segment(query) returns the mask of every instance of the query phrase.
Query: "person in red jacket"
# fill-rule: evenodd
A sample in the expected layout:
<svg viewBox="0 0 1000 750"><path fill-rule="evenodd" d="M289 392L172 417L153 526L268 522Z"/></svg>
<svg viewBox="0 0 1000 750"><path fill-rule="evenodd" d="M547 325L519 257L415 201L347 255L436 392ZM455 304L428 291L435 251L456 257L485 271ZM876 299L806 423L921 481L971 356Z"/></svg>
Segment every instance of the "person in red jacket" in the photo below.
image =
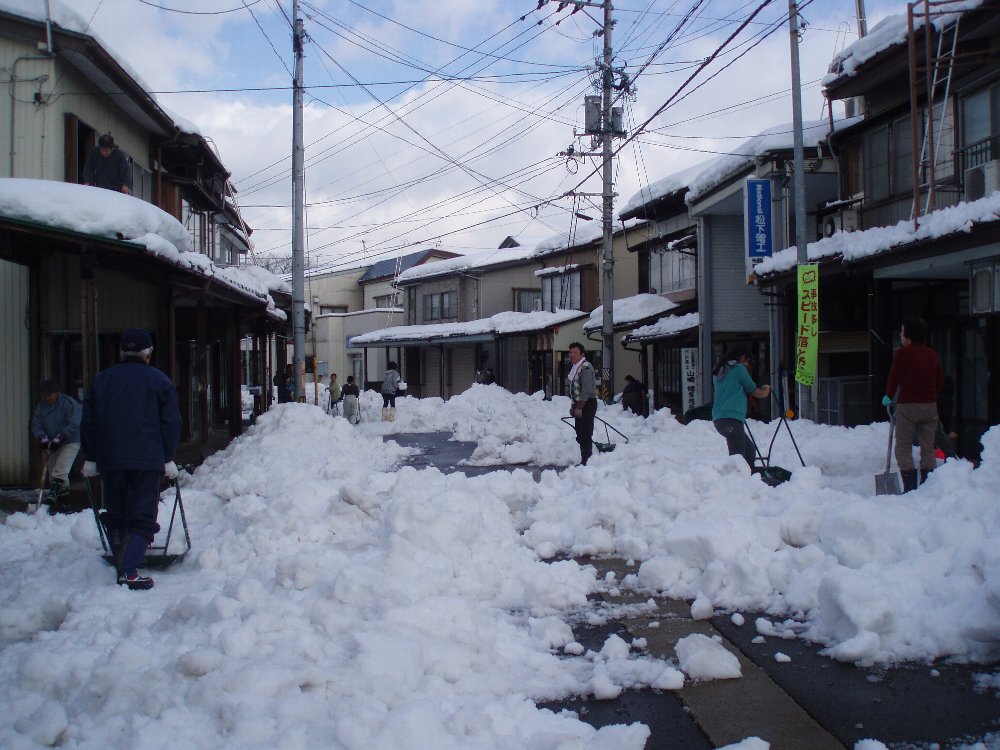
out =
<svg viewBox="0 0 1000 750"><path fill-rule="evenodd" d="M901 347L895 352L882 403L886 406L896 402L895 430L896 434L895 455L906 493L915 489L935 467L934 440L938 422L938 395L944 384L942 367L937 353L926 344L926 328L922 320L913 318L904 320L901 331ZM919 480L912 453L915 435L920 447L920 476Z"/></svg>

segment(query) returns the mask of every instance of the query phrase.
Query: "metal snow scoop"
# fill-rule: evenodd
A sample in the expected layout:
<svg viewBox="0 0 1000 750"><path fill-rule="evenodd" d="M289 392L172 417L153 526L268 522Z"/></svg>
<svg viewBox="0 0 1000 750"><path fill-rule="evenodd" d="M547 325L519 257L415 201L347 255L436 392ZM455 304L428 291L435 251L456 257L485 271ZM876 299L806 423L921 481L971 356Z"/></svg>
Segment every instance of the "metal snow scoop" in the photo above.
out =
<svg viewBox="0 0 1000 750"><path fill-rule="evenodd" d="M178 480L172 480L175 491L174 502L163 545L150 545L140 568L165 568L182 560L191 549L192 545ZM94 492L91 478L85 477L84 482L104 552L103 558L111 565L117 565L111 550L110 536L102 518L103 499ZM179 514L184 536L184 551L177 553L168 553L176 519Z"/></svg>
<svg viewBox="0 0 1000 750"><path fill-rule="evenodd" d="M875 481L876 495L898 495L903 494L901 479L898 471L890 469L895 420L895 410L892 405L885 407L889 418L889 428L885 472L875 475Z"/></svg>
<svg viewBox="0 0 1000 750"><path fill-rule="evenodd" d="M595 421L604 425L606 434L606 442L593 441L594 446L598 452L613 452L617 444L611 441L610 432L613 431L623 439L625 443L629 443L629 438L624 434L613 426L609 425L606 421L595 415ZM575 430L575 426L573 422L574 418L569 416L560 418L562 421Z"/></svg>

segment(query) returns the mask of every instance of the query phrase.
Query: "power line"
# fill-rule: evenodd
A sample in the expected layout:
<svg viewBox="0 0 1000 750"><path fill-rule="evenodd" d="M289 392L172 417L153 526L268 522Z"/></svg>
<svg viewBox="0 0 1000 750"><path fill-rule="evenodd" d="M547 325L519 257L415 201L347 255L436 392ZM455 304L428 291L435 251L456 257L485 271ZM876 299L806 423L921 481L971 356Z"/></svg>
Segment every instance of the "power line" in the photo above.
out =
<svg viewBox="0 0 1000 750"><path fill-rule="evenodd" d="M187 15L204 15L209 16L218 15L222 15L240 11L249 8L249 5L255 5L263 0L253 0L248 4L244 2L243 6L226 10L214 11L189 11L166 6L154 3L149 0L135 0L142 4L164 11Z"/></svg>

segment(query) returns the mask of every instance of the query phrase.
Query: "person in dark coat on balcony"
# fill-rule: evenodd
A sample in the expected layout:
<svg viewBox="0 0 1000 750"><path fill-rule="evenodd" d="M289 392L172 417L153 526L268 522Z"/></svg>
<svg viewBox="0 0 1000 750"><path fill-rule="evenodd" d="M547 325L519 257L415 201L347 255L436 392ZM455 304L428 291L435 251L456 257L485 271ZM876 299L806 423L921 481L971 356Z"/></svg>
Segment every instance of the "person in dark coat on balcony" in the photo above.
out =
<svg viewBox="0 0 1000 750"><path fill-rule="evenodd" d="M138 573L148 547L159 530L157 515L161 479L165 475L173 481L179 472L173 459L180 440L181 423L176 390L170 379L162 372L149 364L153 349L151 335L143 329L131 329L122 334L120 348L122 362L97 374L83 405L82 446L86 459L84 476L102 475L105 509L102 517L117 564L118 584L133 589L152 589L153 579Z"/></svg>
<svg viewBox="0 0 1000 750"><path fill-rule="evenodd" d="M97 146L92 149L85 162L82 176L82 180L84 184L127 194L131 193L132 174L131 165L128 157L116 145L114 139L109 132L99 137Z"/></svg>

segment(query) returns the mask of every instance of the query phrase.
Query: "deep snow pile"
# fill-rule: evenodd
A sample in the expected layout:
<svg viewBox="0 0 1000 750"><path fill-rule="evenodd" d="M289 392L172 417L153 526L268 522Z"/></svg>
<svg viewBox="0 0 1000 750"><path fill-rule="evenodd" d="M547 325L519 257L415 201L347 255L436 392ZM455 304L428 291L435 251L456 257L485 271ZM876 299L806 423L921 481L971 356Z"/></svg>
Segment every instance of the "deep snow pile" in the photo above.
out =
<svg viewBox="0 0 1000 750"><path fill-rule="evenodd" d="M55 517L14 514L0 528L0 644L0 690L7 720L0 722L0 745L7 749L58 743L81 747L152 747L519 748L642 748L649 731L642 725L595 730L572 716L537 710L533 701L591 692L608 698L627 686L680 687L684 676L665 662L636 655L625 642L611 642L598 654L583 654L564 616L582 607L596 583L593 570L569 561L548 565L522 544L507 507L491 492L471 494L463 478L409 468L392 471L404 452L308 405L277 406L223 453L217 454L184 483L184 496L196 548L186 561L156 576L156 589L141 596L112 585L113 573L100 559L91 514Z"/></svg>
<svg viewBox="0 0 1000 750"><path fill-rule="evenodd" d="M524 531L523 541L545 559L561 553L622 556L642 562L636 586L688 599L700 598L721 609L767 611L778 621L774 632L799 633L828 647L835 658L868 664L949 655L986 659L997 654L1000 643L1000 511L995 500L1000 481L1000 428L985 434L982 465L975 471L967 461L951 461L940 467L917 493L896 497L875 497L873 476L884 470L887 424L842 428L797 421L782 426L751 421L751 429L765 454L776 430L772 460L794 472L790 482L773 489L751 475L741 459L727 456L723 441L708 421L682 426L664 409L645 419L603 405L597 414L631 437L612 453L596 454L589 466L544 472L538 485L528 485L515 474L477 482L474 492L481 497L491 493L507 502ZM579 460L573 432L558 420L568 410L568 399L510 394L497 386L476 386L448 401L401 399L394 430L449 429L457 439L478 441L474 463L527 462L543 465L565 465ZM800 466L790 432L808 465ZM780 626L787 616L799 621L794 628ZM385 430L381 422L360 429ZM599 424L595 437L605 440Z"/></svg>
<svg viewBox="0 0 1000 750"><path fill-rule="evenodd" d="M153 592L129 592L113 585L113 572L101 561L92 516L10 515L0 529L0 692L7 720L0 720L0 746L150 747L507 748L642 748L649 731L641 725L595 730L570 715L537 710L534 702L583 693L606 699L628 686L680 687L682 672L612 636L599 653L585 652L571 632L589 593L609 584L571 560L544 562L562 554L615 554L641 562L640 573L616 584L692 599L700 617L715 608L771 611L748 624L775 642L802 634L827 644L835 657L866 662L953 655L975 658L996 654L998 585L996 491L1000 461L1000 429L987 434L981 469L957 461L944 465L915 495L874 498L872 477L885 455L886 425L847 429L791 424L809 468L800 468L786 432L775 443L775 460L796 472L789 484L768 488L727 452L709 422L682 426L666 411L644 420L607 406L598 413L631 437L587 466L544 471L538 483L523 469L473 477L398 466L408 452L381 438L388 431L447 430L479 444L474 463L507 461L566 466L577 459L573 431L559 421L570 402L509 393L496 386L476 386L449 400L400 398L394 423L379 421L380 397L364 393L365 422L355 428L304 403L276 406L227 450L210 458L182 487L196 548L183 563L157 575ZM698 675L739 677L708 644L690 642L682 650L687 668ZM774 426L753 423L758 440L769 442Z"/></svg>

